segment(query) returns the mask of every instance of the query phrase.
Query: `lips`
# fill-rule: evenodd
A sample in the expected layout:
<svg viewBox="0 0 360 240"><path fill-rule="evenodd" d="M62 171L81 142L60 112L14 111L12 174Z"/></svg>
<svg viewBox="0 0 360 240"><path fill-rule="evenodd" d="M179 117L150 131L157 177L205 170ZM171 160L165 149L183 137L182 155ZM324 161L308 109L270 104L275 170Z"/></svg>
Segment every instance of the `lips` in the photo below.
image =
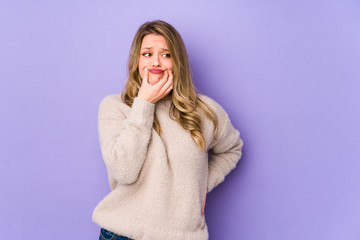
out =
<svg viewBox="0 0 360 240"><path fill-rule="evenodd" d="M153 68L148 70L150 71L149 72L156 74L160 74L164 72L165 71L161 69L157 69Z"/></svg>

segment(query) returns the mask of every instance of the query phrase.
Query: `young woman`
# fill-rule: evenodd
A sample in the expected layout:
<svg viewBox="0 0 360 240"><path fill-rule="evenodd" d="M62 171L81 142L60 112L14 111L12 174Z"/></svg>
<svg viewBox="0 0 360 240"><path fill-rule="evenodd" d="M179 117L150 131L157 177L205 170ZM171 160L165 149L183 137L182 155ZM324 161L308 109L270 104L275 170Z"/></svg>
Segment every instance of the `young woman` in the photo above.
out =
<svg viewBox="0 0 360 240"><path fill-rule="evenodd" d="M209 236L204 214L206 194L223 181L226 175L234 168L241 157L243 142L238 131L234 128L225 110L215 101L206 95L198 93L193 84L186 50L182 38L175 28L163 21L145 22L138 30L132 43L128 65L128 78L122 94L111 94L104 97L99 106L98 126L101 151L106 167L111 191L95 208L92 218L94 222L101 226L100 239L172 240L207 240Z"/></svg>

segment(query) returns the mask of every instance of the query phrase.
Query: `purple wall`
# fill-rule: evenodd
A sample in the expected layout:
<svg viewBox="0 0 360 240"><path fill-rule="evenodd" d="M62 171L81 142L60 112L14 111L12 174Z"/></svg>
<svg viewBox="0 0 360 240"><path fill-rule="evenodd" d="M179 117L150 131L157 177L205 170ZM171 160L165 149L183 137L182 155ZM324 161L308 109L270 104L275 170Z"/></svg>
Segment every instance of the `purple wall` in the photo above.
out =
<svg viewBox="0 0 360 240"><path fill-rule="evenodd" d="M244 141L243 158L221 185L208 195L205 212L211 240L320 240L360 240L360 147L360 27L360 3L356 1L227 1L180 1L173 3L166 1L25 1L3 0L0 4L0 130L1 134L0 165L0 239L98 239L99 228L90 218L96 205L110 190L98 142L97 113L100 100L107 94L120 92L125 82L126 64L131 41L137 29L144 21L159 19L167 21L177 28L183 37L189 53L197 88L217 101L227 110L234 125L239 130Z"/></svg>

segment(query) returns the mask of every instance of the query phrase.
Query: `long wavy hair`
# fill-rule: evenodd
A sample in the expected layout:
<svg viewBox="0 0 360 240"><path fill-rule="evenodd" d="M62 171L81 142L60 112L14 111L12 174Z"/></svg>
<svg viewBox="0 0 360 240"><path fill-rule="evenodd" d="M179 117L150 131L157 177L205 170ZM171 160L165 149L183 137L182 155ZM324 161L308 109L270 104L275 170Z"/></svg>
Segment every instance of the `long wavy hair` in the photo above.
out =
<svg viewBox="0 0 360 240"><path fill-rule="evenodd" d="M193 83L186 48L181 36L175 28L169 24L160 20L146 22L140 26L133 40L130 51L128 62L128 78L122 93L121 94L122 101L131 107L136 96L141 86L142 80L138 68L140 56L140 50L143 38L149 34L161 34L165 39L169 49L173 67L173 89L167 94L171 95L172 101L169 114L172 119L177 121L184 129L189 131L193 140L194 140L200 150L205 150L205 140L202 133L200 111L209 119L213 122L214 126L213 137L217 139L216 134L218 127L218 120L215 112L210 106L198 97L196 92L200 92L195 87ZM154 130L161 136L162 131L158 120L155 114L153 125Z"/></svg>

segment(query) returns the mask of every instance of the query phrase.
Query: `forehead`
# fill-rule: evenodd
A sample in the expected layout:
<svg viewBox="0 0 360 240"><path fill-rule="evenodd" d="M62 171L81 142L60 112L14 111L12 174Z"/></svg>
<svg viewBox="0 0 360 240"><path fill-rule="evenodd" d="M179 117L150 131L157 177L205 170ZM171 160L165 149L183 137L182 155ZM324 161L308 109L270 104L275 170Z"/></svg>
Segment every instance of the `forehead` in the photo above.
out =
<svg viewBox="0 0 360 240"><path fill-rule="evenodd" d="M165 39L162 35L154 34L148 34L143 38L141 48L146 47L161 47L166 48L167 46L166 40Z"/></svg>

